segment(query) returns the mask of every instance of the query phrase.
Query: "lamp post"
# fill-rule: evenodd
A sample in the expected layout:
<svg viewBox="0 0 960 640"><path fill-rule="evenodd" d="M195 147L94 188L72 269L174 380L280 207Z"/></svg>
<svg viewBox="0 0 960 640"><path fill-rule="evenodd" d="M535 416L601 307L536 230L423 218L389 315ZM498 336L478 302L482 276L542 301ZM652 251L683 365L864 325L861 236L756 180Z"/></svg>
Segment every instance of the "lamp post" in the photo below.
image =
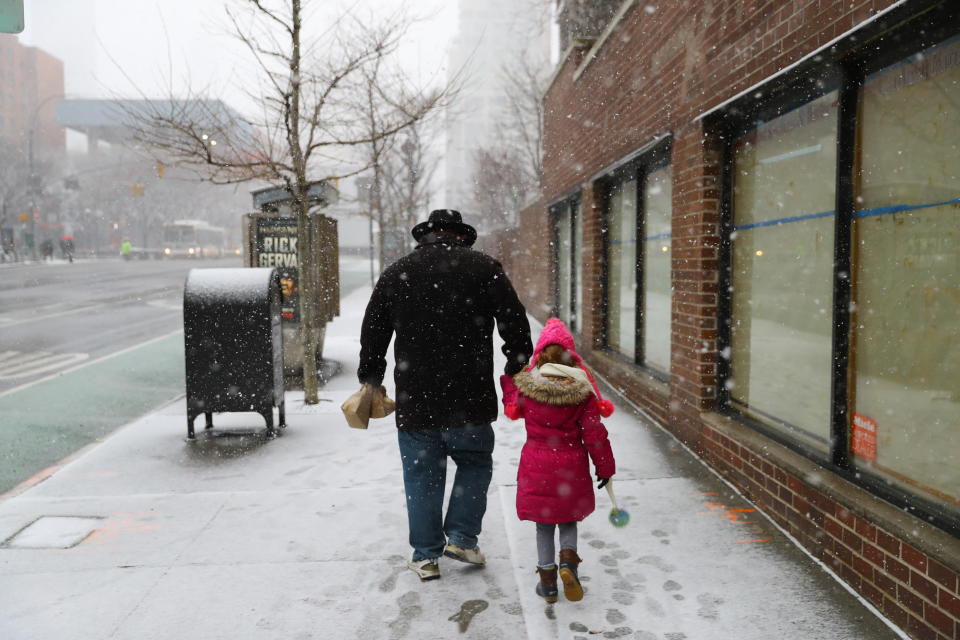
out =
<svg viewBox="0 0 960 640"><path fill-rule="evenodd" d="M402 144L401 149L404 155L404 159L408 174L408 184L407 195L405 205L407 222L408 224L414 219L414 214L417 183L417 172L414 163L414 153L418 148L409 135ZM405 233L404 237L405 243L409 241L409 237Z"/></svg>

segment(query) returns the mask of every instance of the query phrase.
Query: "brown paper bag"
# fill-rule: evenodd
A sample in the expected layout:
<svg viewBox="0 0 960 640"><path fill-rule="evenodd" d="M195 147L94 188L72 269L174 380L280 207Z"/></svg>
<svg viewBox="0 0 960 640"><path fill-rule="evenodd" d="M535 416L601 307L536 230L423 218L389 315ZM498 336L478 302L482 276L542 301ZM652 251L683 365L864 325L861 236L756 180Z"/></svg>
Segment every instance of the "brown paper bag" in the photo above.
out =
<svg viewBox="0 0 960 640"><path fill-rule="evenodd" d="M381 386L373 392L371 406L370 417L376 419L385 418L394 412L396 405L395 401L391 399L387 396L385 387Z"/></svg>
<svg viewBox="0 0 960 640"><path fill-rule="evenodd" d="M382 386L377 388L365 383L340 406L350 427L360 429L367 429L370 418L381 418L386 417L395 410L395 402L386 396L386 389Z"/></svg>

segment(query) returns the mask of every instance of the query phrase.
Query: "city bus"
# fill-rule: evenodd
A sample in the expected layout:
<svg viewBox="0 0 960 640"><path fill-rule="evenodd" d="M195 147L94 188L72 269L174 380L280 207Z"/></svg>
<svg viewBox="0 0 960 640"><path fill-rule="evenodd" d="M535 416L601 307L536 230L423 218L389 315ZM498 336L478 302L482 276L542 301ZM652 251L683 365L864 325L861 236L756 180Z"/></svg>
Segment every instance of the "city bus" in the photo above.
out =
<svg viewBox="0 0 960 640"><path fill-rule="evenodd" d="M165 224L163 228L163 258L199 258L220 257L227 254L225 229L200 220L178 220L171 223Z"/></svg>

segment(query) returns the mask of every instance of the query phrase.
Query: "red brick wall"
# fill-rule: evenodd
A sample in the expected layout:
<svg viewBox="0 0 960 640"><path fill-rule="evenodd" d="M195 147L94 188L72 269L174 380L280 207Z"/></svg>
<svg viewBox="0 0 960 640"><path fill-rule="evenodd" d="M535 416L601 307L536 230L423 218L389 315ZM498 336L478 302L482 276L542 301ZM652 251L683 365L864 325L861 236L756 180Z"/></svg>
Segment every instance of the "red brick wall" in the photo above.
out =
<svg viewBox="0 0 960 640"><path fill-rule="evenodd" d="M561 65L545 98L544 183L543 203L525 210L515 231L523 248L512 260L511 268L522 274L518 288L532 313L542 320L553 294L546 204L579 189L584 226L583 268L585 324L578 340L582 354L598 373L698 453L822 561L914 638L960 638L960 598L957 571L960 566L960 541L950 537L931 557L909 543L909 537L844 497L831 497L799 473L791 473L766 456L775 445L755 434L735 440L711 426L716 400L719 275L721 142L696 117L779 71L893 4L895 0L676 0L647 13L645 3L637 3L614 28L600 50L574 49ZM603 351L603 192L592 177L668 132L672 137L673 202L671 371L667 384Z"/></svg>
<svg viewBox="0 0 960 640"><path fill-rule="evenodd" d="M587 52L579 48L563 64L545 98L544 193L547 202L587 181L595 172L644 145L654 137L686 125L699 114L750 87L849 30L878 11L894 4L894 0L752 0L737 2L719 0L680 0L657 3L653 14L645 12L646 3L636 3L578 79L572 77Z"/></svg>
<svg viewBox="0 0 960 640"><path fill-rule="evenodd" d="M475 246L479 250L495 257L503 264L506 273L529 313L543 322L549 315L553 300L552 247L544 241L550 231L549 215L541 200L518 212L518 228L499 231L479 238Z"/></svg>
<svg viewBox="0 0 960 640"><path fill-rule="evenodd" d="M718 141L707 134L700 123L690 123L675 132L673 148L673 182L672 261L671 276L673 291L672 301L671 364L670 397L675 410L670 415L671 430L696 451L700 451L699 411L713 408L716 399L717 317L719 274L718 260L720 207L719 179L721 154Z"/></svg>

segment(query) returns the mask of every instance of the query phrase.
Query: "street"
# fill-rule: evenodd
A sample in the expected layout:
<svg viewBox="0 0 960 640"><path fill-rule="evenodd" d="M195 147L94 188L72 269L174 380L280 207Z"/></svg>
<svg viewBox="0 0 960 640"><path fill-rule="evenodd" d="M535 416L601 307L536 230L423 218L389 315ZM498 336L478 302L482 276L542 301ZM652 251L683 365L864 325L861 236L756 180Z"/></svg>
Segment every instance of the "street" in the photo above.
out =
<svg viewBox="0 0 960 640"><path fill-rule="evenodd" d="M0 492L6 491L109 433L118 426L183 392L183 363L181 299L183 283L191 267L239 266L238 258L201 263L184 261L131 261L107 260L13 266L0 269L0 438Z"/></svg>
<svg viewBox="0 0 960 640"><path fill-rule="evenodd" d="M24 265L0 268L0 494L145 413L184 392L182 320L182 288L190 268L239 267L239 259L195 261L99 261ZM345 293L368 281L368 262L346 259L341 266L342 286Z"/></svg>
<svg viewBox="0 0 960 640"><path fill-rule="evenodd" d="M93 261L70 264L39 264L4 268L0 275L0 394L81 363L93 360L171 332L181 328L181 299L183 282L189 269L200 266L240 266L236 258L202 263L183 261Z"/></svg>

